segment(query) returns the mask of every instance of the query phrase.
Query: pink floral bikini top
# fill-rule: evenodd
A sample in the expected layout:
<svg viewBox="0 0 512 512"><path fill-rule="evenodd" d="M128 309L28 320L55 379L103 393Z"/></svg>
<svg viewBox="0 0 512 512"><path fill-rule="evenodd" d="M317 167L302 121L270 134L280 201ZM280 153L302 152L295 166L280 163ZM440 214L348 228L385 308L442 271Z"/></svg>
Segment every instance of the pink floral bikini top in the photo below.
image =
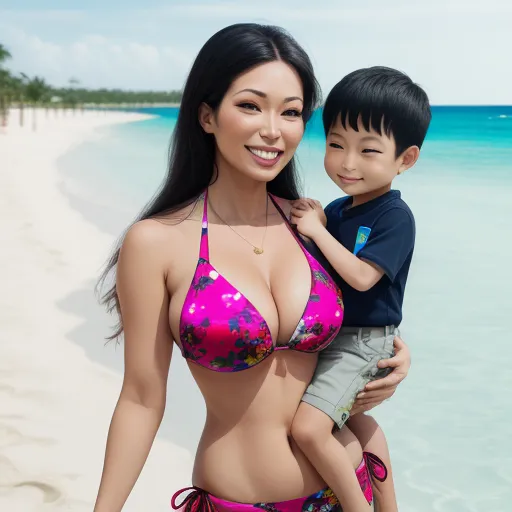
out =
<svg viewBox="0 0 512 512"><path fill-rule="evenodd" d="M235 372L253 367L268 357L276 350L290 349L310 353L322 350L331 342L341 327L343 316L343 305L339 288L316 260L307 251L293 231L286 217L272 195L268 195L305 254L311 270L311 285L310 294L303 313L291 338L285 345L275 345L268 326L264 318L247 298L218 273L209 260L207 197L207 190L204 194L204 207L199 257L197 266L181 312L180 325L180 340L184 357L208 369L220 372Z"/></svg>

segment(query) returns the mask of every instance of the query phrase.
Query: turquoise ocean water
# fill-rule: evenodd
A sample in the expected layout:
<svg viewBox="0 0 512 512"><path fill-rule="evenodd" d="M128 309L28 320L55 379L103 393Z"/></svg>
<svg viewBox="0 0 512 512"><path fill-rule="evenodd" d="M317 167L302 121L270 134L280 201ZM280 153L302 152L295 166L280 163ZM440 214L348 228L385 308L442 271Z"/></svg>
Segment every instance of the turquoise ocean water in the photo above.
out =
<svg viewBox="0 0 512 512"><path fill-rule="evenodd" d="M432 125L417 166L394 181L416 216L417 229L416 251L406 292L402 333L411 348L414 360L410 375L393 398L374 412L386 432L391 449L400 506L405 512L503 512L512 510L512 451L509 438L512 434L512 342L508 314L512 314L512 264L512 112L512 107L434 107ZM86 217L117 236L157 188L165 172L170 135L177 116L177 109L146 109L160 117L103 131L104 136L80 146L60 160L66 191ZM194 452L204 419L204 405L179 355L172 363L167 413L160 434ZM327 203L340 193L324 174L321 120L318 112L311 122L298 153L306 194Z"/></svg>

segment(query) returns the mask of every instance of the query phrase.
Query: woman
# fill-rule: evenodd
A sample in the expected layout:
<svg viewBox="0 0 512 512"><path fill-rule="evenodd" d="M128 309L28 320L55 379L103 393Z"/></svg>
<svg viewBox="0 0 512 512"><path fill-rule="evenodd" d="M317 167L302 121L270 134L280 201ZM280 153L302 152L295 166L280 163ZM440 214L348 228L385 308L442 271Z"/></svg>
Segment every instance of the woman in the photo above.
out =
<svg viewBox="0 0 512 512"><path fill-rule="evenodd" d="M305 502L334 509L336 501L320 478L289 437L292 419L316 365L316 352L328 344L341 325L342 309L336 288L315 259L307 253L288 225L289 201L299 197L293 156L319 96L310 60L300 46L279 28L239 23L215 34L199 52L186 83L172 145L169 177L157 197L127 233L120 250L114 255L106 272L116 266L116 285L106 298L119 309L125 341L125 374L121 394L111 423L102 478L94 512L120 511L143 467L164 412L167 376L174 343L178 344L205 399L208 414L195 459L193 481L197 489L185 500L190 510L236 510L241 503L299 511ZM380 390L371 392L356 407L369 408L390 396L409 368L408 350L400 341L393 371ZM340 433L340 441L349 447L355 469L361 464L361 449L356 439Z"/></svg>

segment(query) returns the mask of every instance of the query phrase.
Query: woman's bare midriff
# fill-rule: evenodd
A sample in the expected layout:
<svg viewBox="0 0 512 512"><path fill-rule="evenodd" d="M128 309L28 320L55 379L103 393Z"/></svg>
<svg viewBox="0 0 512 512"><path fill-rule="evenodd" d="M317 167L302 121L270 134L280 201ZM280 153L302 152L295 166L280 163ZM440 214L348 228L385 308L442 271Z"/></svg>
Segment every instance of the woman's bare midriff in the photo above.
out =
<svg viewBox="0 0 512 512"><path fill-rule="evenodd" d="M204 397L207 411L206 421L196 455L192 483L222 499L245 503L281 501L312 494L326 485L290 437L292 421L316 366L317 355L285 349L275 352L253 368L237 372L219 372L204 368L193 362L187 364ZM245 294L252 294L249 298L266 320L274 340L290 338L304 309L309 296L311 275L308 263L301 249L278 214L274 216L268 230L264 257L251 257L246 244L228 229L221 230L218 225L210 225L210 254L218 271L223 274ZM182 307L194 273L199 252L200 221L201 202L188 219L172 227L172 239L178 243L169 246L170 266L167 283L171 298L169 312L170 325L175 341L179 345L179 321ZM355 468L360 463L360 455L356 455L353 462ZM174 357L181 357L178 350L174 350ZM269 276L270 283L264 283L265 276Z"/></svg>
<svg viewBox="0 0 512 512"><path fill-rule="evenodd" d="M302 354L287 350L277 352L254 368L242 372L218 375L201 368L190 368L207 403L207 419L195 459L193 483L219 497L229 500L247 503L279 501L309 494L323 487L323 482L305 458L293 445L289 436L292 421L303 392L316 365L316 355Z"/></svg>
<svg viewBox="0 0 512 512"><path fill-rule="evenodd" d="M316 363L316 355L283 350L277 352L254 368L237 373L217 374L190 363L189 366L203 394L207 407L207 418L196 455L192 483L221 498L242 503L272 502L310 495L326 485L290 437L291 424L303 393L313 373ZM355 468L361 460L353 460Z"/></svg>

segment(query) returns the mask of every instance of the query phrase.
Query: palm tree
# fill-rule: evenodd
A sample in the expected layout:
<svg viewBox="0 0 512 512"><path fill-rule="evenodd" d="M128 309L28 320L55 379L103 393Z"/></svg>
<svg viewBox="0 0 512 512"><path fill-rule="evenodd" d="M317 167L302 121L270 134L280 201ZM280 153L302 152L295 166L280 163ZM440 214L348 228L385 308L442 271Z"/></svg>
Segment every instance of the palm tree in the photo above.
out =
<svg viewBox="0 0 512 512"><path fill-rule="evenodd" d="M80 84L80 81L76 78L72 77L69 79L69 83L72 87Z"/></svg>
<svg viewBox="0 0 512 512"><path fill-rule="evenodd" d="M78 97L76 93L76 86L80 85L80 81L76 78L72 77L68 80L70 86L67 92L66 99L70 105L73 111L73 114L76 114L76 107L80 102Z"/></svg>
<svg viewBox="0 0 512 512"><path fill-rule="evenodd" d="M10 75L8 71L3 69L2 65L4 62L12 57L10 53L5 46L0 43L0 111L1 125L6 127L7 121L7 117L9 102L8 98L7 89L8 84Z"/></svg>
<svg viewBox="0 0 512 512"><path fill-rule="evenodd" d="M12 58L12 56L6 47L0 43L0 65L1 67L2 63L11 58Z"/></svg>
<svg viewBox="0 0 512 512"><path fill-rule="evenodd" d="M46 84L45 80L36 76L33 78L28 80L25 87L25 92L27 99L31 102L33 110L33 130L35 131L37 126L36 123L36 109L39 103L45 99L46 99L50 91L50 87Z"/></svg>
<svg viewBox="0 0 512 512"><path fill-rule="evenodd" d="M19 123L22 128L24 124L24 107L25 93L27 85L30 79L25 73L20 73L20 77L15 77L14 80L19 111Z"/></svg>
<svg viewBox="0 0 512 512"><path fill-rule="evenodd" d="M10 73L6 70L0 68L0 115L1 121L0 126L6 126L7 124L8 105L9 105L8 89L10 80Z"/></svg>

